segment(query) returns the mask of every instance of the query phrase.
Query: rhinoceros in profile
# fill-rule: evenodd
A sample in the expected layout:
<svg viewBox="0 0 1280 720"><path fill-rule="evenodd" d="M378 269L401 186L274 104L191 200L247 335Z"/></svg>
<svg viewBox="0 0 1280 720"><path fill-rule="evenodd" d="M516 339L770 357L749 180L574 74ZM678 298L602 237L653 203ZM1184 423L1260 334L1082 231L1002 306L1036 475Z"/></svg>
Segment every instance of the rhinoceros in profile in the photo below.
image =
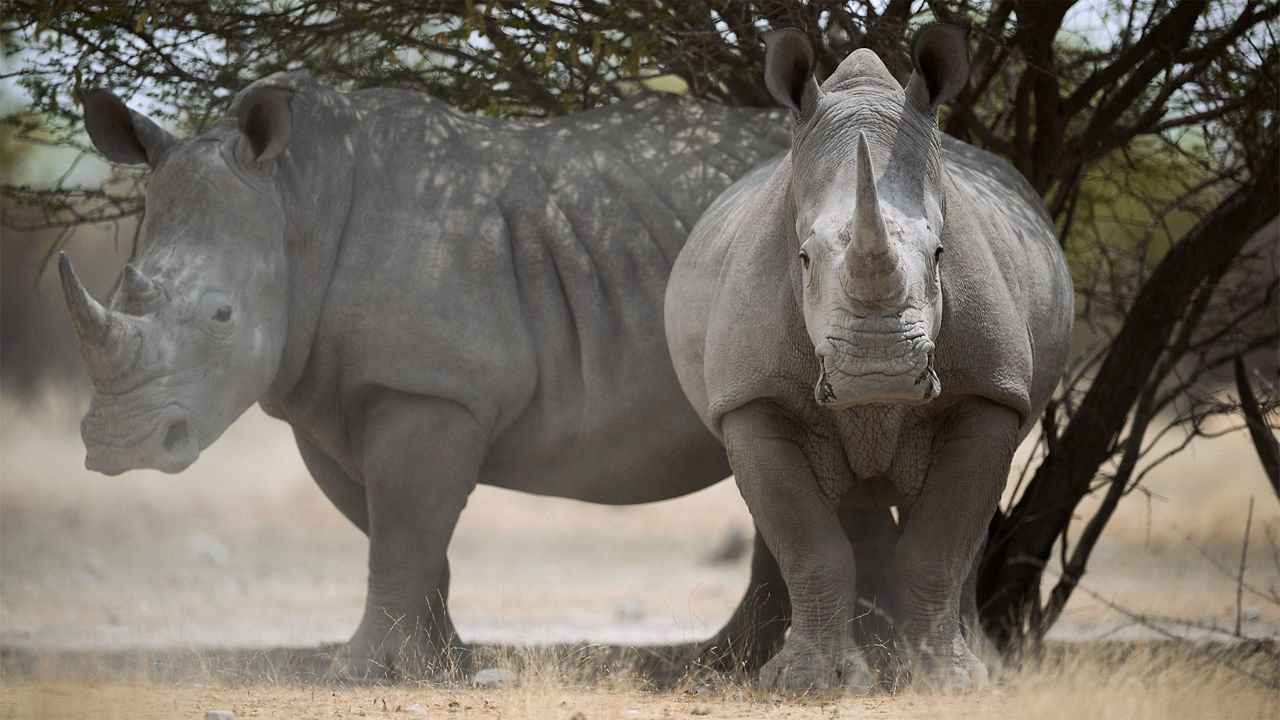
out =
<svg viewBox="0 0 1280 720"><path fill-rule="evenodd" d="M963 87L967 77L966 29L938 24L921 29L912 42L913 74L904 90L869 49L852 53L820 87L813 77L813 50L799 30L777 30L766 37L766 84L775 98L793 111L794 129L790 153L761 166L721 195L699 221L674 266L665 301L668 342L681 385L704 422L724 443L742 495L782 571L792 604L792 627L783 647L761 670L762 683L785 688L841 685L866 689L873 680L856 632L859 567L848 541L860 534L853 514L869 508L899 507L902 531L891 553L872 569L895 578L887 602L899 653L916 679L957 690L982 685L987 672L967 646L958 619L961 589L1005 483L1013 453L1047 402L1066 362L1073 319L1073 286L1049 216L1025 180L998 158L939 133L935 110Z"/></svg>
<svg viewBox="0 0 1280 720"><path fill-rule="evenodd" d="M116 163L147 163L152 170L141 242L104 307L87 294L64 255L60 263L63 286L95 391L82 425L88 468L110 474L143 467L180 472L253 402L291 425L304 462L322 490L370 539L368 597L360 626L335 659L335 674L364 681L429 665L456 636L445 607L449 577L446 549L460 512L476 483L610 504L639 503L678 496L713 484L729 474L723 450L686 405L664 343L662 304L669 269L700 213L722 189L788 143L781 112L728 108L668 95L650 96L559 120L500 121L468 116L421 94L390 90L333 92L301 72L266 77L239 93L228 116L197 137L177 139L106 92L85 93L86 126L97 149ZM777 569L767 551L756 559L756 582ZM746 602L726 632L750 628Z"/></svg>

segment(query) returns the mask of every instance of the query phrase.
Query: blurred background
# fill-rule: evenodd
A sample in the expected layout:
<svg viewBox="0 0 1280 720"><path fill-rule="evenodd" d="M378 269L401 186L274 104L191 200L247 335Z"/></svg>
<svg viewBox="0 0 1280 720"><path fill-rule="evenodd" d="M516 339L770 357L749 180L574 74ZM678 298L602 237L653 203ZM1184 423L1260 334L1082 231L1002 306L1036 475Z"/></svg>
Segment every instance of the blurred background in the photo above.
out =
<svg viewBox="0 0 1280 720"><path fill-rule="evenodd" d="M347 639L363 608L366 542L319 493L302 466L287 427L252 408L188 470L173 476L137 471L110 478L85 471L77 426L90 391L51 260L65 248L94 297L105 298L133 249L146 176L108 165L87 148L73 91L85 86L111 89L179 135L195 133L221 115L233 92L269 71L304 68L334 87L400 86L431 92L468 111L499 115L554 115L604 104L645 89L679 91L733 104L765 105L756 32L767 27L796 26L811 34L824 74L854 47L872 46L902 80L911 71L905 43L916 26L935 19L971 22L974 79L942 117L943 129L1008 158L1033 183L1055 218L1079 290L1076 357L1043 426L1050 432L1024 444L993 532L981 598L1006 642L1030 636L1088 639L1159 635L1280 638L1280 512L1275 475L1280 317L1278 306L1276 5L1256 2L735 2L720 3L424 3L412 13L395 3L369 3L358 16L342 4L298 5L276 14L263 2L235 12L198 3L9 3L3 22L0 239L0 647L65 648L312 646ZM452 607L468 641L661 643L706 637L728 616L746 584L750 521L731 481L686 498L640 507L603 507L482 488L474 494L451 545Z"/></svg>

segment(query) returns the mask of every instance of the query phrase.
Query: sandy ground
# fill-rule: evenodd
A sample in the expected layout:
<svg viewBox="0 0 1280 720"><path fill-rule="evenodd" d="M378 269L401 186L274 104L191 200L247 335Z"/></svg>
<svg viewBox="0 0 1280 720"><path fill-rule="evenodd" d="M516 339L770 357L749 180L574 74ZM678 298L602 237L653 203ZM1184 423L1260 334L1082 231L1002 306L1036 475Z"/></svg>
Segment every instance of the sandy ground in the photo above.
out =
<svg viewBox="0 0 1280 720"><path fill-rule="evenodd" d="M1099 675L1096 650L1106 641L1158 637L1130 615L1177 618L1165 627L1196 636L1180 621L1231 629L1239 618L1246 636L1280 639L1280 550L1280 509L1244 437L1206 442L1152 477L1149 498L1130 497L1100 543L1081 592L1074 597L1052 637L1093 653L1089 660L1013 675L991 692L963 698L904 695L875 698L763 697L739 685L646 692L642 684L606 674L592 681L541 672L512 688L486 692L449 686L359 690L274 682L269 669L247 679L219 669L228 649L316 646L346 640L362 612L366 541L324 498L303 470L286 427L252 409L188 471L176 476L139 471L112 478L86 472L77 432L79 408L55 397L25 407L0 399L0 695L2 717L199 717L210 708L236 709L237 717L447 716L452 717L798 717L988 717L1063 710L1061 692L1103 698L1107 717L1276 717L1276 693L1185 647L1140 663L1130 658ZM606 507L483 488L474 493L451 544L452 606L459 630L467 640L539 646L554 643L660 644L694 640L711 634L735 606L747 578L747 558L720 564L709 559L724 541L750 528L748 515L730 482L689 497L639 507ZM1250 497L1255 508L1238 614L1237 576ZM180 656L184 672L168 675L153 668ZM1077 696L1068 716L1099 714ZM120 672L120 665L149 663L150 672ZM79 664L73 673L60 659L69 653ZM1064 672L1078 664L1093 670Z"/></svg>

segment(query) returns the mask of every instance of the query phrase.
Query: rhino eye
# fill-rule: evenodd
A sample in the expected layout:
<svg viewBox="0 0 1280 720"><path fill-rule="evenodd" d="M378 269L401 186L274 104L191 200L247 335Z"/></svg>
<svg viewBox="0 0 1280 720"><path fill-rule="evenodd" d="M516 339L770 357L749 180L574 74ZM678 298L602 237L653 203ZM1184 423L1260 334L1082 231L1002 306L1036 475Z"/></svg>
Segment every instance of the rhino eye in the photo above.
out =
<svg viewBox="0 0 1280 720"><path fill-rule="evenodd" d="M224 306L219 307L212 319L218 322L226 322L230 320L232 314L232 310L230 306Z"/></svg>
<svg viewBox="0 0 1280 720"><path fill-rule="evenodd" d="M798 255L802 263L804 269L809 269L810 263L810 258L808 254L805 250L801 249Z"/></svg>
<svg viewBox="0 0 1280 720"><path fill-rule="evenodd" d="M937 263L943 255L944 249L941 245L935 251L935 263Z"/></svg>

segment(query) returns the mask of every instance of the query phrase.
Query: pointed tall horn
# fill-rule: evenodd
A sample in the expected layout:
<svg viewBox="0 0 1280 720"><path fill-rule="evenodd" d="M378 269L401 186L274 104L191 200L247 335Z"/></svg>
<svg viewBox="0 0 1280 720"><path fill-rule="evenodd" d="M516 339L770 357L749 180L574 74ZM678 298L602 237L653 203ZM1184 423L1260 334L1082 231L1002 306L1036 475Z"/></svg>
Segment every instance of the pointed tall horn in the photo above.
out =
<svg viewBox="0 0 1280 720"><path fill-rule="evenodd" d="M162 291L159 285L131 264L125 264L120 293L123 311L133 314L141 314L151 308L162 296Z"/></svg>
<svg viewBox="0 0 1280 720"><path fill-rule="evenodd" d="M89 295L78 278L65 252L59 252L59 269L61 282L65 299L71 312L72 318L77 334L82 342L92 341L99 342L109 334L111 325L111 318L107 310Z"/></svg>
<svg viewBox="0 0 1280 720"><path fill-rule="evenodd" d="M59 252L59 271L63 291L81 347L81 352L91 377L96 380L114 378L126 373L132 368L141 342L135 328L123 317L106 309L89 295L76 274L66 253Z"/></svg>
<svg viewBox="0 0 1280 720"><path fill-rule="evenodd" d="M895 244L888 234L880 204L866 134L859 131L855 159L855 203L853 216L842 232L848 239L844 262L848 289L855 297L873 300L886 298L902 291L903 287L899 256Z"/></svg>

